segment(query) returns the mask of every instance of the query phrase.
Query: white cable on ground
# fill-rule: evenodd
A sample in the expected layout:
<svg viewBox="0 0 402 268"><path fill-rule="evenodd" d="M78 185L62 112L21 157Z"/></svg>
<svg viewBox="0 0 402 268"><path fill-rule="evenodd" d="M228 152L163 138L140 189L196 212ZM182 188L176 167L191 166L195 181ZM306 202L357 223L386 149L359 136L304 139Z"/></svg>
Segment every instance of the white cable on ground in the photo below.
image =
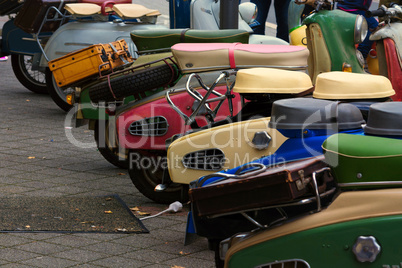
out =
<svg viewBox="0 0 402 268"><path fill-rule="evenodd" d="M166 212L177 212L182 210L183 206L179 201L177 201L175 202L170 204L169 207L169 208L154 215L149 216L139 219L142 220L143 220L151 218L156 217Z"/></svg>

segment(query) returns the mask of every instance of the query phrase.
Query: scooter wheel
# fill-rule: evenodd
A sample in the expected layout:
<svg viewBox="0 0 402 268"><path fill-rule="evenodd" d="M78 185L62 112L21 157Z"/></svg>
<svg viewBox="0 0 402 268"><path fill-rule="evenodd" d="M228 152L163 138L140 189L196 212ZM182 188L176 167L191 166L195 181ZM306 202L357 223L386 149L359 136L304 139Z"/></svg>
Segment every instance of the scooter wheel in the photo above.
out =
<svg viewBox="0 0 402 268"><path fill-rule="evenodd" d="M95 125L94 133L94 137L99 151L104 158L110 163L119 168L128 169L127 150L123 148L119 148L117 142L114 140L110 140L110 125L108 121L100 121L98 120Z"/></svg>
<svg viewBox="0 0 402 268"><path fill-rule="evenodd" d="M108 80L104 80L101 82L96 84L89 89L89 94L91 101L96 103L102 101L106 102L115 100L115 96L118 99L134 95L146 91L155 89L166 85L176 80L178 75L177 69L171 64L163 64L165 65L156 66L133 72L114 77L110 79L110 86Z"/></svg>
<svg viewBox="0 0 402 268"><path fill-rule="evenodd" d="M188 185L178 184L171 183L168 188L161 192L158 192L154 190L156 186L162 182L163 173L166 166L166 151L155 152L135 151L129 151L129 175L136 188L146 197L158 203L165 204L169 204L178 201L183 203L188 201Z"/></svg>
<svg viewBox="0 0 402 268"><path fill-rule="evenodd" d="M16 77L21 84L29 90L35 93L42 94L47 94L48 92L46 84L45 74L39 71L32 70L32 62L33 56L29 55L13 54L11 57L11 62L13 71Z"/></svg>
<svg viewBox="0 0 402 268"><path fill-rule="evenodd" d="M67 95L74 92L74 89L70 87L68 88L63 89L59 87L58 86L54 79L54 77L52 73L49 68L46 68L46 77L47 89L50 96L57 106L58 106L63 110L67 112L73 107L73 106L68 103L67 104L66 97Z"/></svg>

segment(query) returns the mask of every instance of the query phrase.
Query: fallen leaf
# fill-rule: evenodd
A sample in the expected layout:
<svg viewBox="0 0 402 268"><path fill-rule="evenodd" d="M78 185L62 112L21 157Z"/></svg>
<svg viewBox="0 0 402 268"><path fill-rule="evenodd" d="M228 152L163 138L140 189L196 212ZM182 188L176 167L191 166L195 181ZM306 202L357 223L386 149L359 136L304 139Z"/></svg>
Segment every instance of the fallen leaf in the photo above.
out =
<svg viewBox="0 0 402 268"><path fill-rule="evenodd" d="M138 211L137 213L141 216L148 216L151 214L148 212L142 212Z"/></svg>
<svg viewBox="0 0 402 268"><path fill-rule="evenodd" d="M28 159L35 159L35 156L29 156Z"/></svg>
<svg viewBox="0 0 402 268"><path fill-rule="evenodd" d="M113 212L109 210L110 211L104 211L105 214L112 214Z"/></svg>
<svg viewBox="0 0 402 268"><path fill-rule="evenodd" d="M133 207L135 208L130 208L131 211L139 211L139 208L137 207Z"/></svg>
<svg viewBox="0 0 402 268"><path fill-rule="evenodd" d="M189 255L191 253L186 253L182 251L180 251L179 254L184 256L185 255Z"/></svg>
<svg viewBox="0 0 402 268"><path fill-rule="evenodd" d="M127 175L124 173L118 173L118 175Z"/></svg>
<svg viewBox="0 0 402 268"><path fill-rule="evenodd" d="M30 100L28 99L25 100L28 102L30 102Z"/></svg>
<svg viewBox="0 0 402 268"><path fill-rule="evenodd" d="M32 226L26 225L25 228L30 228Z"/></svg>
<svg viewBox="0 0 402 268"><path fill-rule="evenodd" d="M109 197L110 198L106 198L106 201L111 201L113 199Z"/></svg>
<svg viewBox="0 0 402 268"><path fill-rule="evenodd" d="M185 267L174 265L175 266L171 266L171 268L185 268Z"/></svg>

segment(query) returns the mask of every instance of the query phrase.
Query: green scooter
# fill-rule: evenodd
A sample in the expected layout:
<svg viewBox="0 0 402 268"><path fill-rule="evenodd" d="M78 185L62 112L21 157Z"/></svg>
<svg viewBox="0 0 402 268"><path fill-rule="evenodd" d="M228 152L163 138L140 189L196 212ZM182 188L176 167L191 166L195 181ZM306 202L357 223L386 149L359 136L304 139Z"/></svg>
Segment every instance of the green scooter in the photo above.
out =
<svg viewBox="0 0 402 268"><path fill-rule="evenodd" d="M225 267L273 267L401 267L401 259L399 241L402 237L401 226L402 220L402 209L400 205L402 201L402 180L401 166L402 139L401 102L375 103L370 108L367 124L364 129L365 135L336 134L328 138L322 145L326 161L337 184L338 192L331 204L327 207L300 215L290 220L285 220L266 228L260 228L251 232L237 234L221 242L220 255L225 262Z"/></svg>

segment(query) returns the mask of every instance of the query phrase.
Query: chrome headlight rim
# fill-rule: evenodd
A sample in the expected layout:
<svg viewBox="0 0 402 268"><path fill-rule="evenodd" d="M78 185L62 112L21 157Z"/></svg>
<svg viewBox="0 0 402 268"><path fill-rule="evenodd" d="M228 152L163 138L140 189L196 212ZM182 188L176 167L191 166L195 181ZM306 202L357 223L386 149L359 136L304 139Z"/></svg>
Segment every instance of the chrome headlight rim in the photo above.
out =
<svg viewBox="0 0 402 268"><path fill-rule="evenodd" d="M355 44L359 44L364 41L368 33L368 25L366 19L361 15L357 15L357 17L355 23L354 36L354 40Z"/></svg>

